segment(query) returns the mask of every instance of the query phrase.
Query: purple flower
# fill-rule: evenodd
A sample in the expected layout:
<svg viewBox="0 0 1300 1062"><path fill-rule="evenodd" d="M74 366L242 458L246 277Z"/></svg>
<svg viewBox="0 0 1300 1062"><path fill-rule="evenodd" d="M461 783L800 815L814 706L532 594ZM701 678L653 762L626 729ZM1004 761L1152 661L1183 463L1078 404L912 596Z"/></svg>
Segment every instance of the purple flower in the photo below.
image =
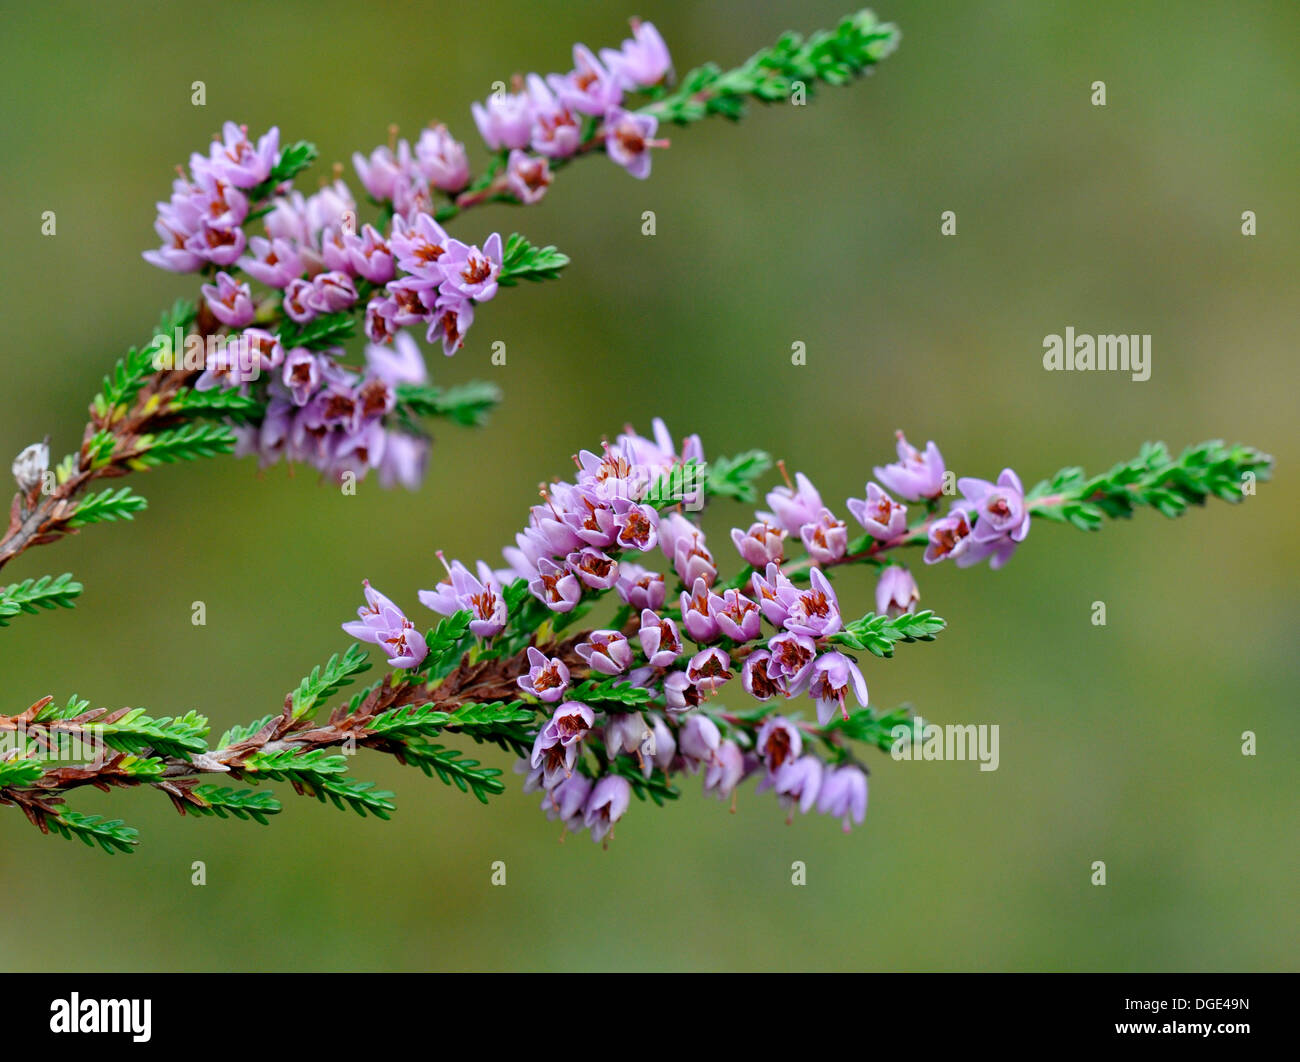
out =
<svg viewBox="0 0 1300 1062"><path fill-rule="evenodd" d="M770 677L768 673L768 668L772 654L764 648L753 652L747 657L742 669L742 684L745 691L759 701L765 701L779 694L783 696L787 695L783 683Z"/></svg>
<svg viewBox="0 0 1300 1062"><path fill-rule="evenodd" d="M769 679L784 686L787 696L795 696L801 691L811 672L816 655L816 643L809 637L788 632L774 636L767 645L770 655L767 662L767 674Z"/></svg>
<svg viewBox="0 0 1300 1062"><path fill-rule="evenodd" d="M784 622L785 628L794 633L820 637L836 633L843 626L837 599L829 581L819 568L813 567L810 571L811 587L801 591L784 591L787 597L788 613Z"/></svg>
<svg viewBox="0 0 1300 1062"><path fill-rule="evenodd" d="M889 565L881 574L875 591L876 612L881 615L896 617L906 612L913 612L919 600L919 591L914 578L906 568L898 565Z"/></svg>
<svg viewBox="0 0 1300 1062"><path fill-rule="evenodd" d="M385 146L377 147L368 158L358 153L353 154L353 164L362 185L373 198L382 202L392 200L398 182L406 177L410 167L409 145L404 139L399 146L399 155L395 157L393 150Z"/></svg>
<svg viewBox="0 0 1300 1062"><path fill-rule="evenodd" d="M759 521L752 524L747 531L743 532L738 528L733 528L731 532L732 540L743 559L754 568L762 570L770 563L780 564L784 559L784 542L787 532L764 521Z"/></svg>
<svg viewBox="0 0 1300 1062"><path fill-rule="evenodd" d="M676 742L671 728L657 715L651 715L650 719L652 748L643 758L643 776L649 778L656 767L665 772L669 770L676 754Z"/></svg>
<svg viewBox="0 0 1300 1062"><path fill-rule="evenodd" d="M461 610L469 610L473 615L468 629L478 638L491 639L503 630L508 618L506 606L499 582L484 561L477 564L478 578L474 576L457 560L447 567L449 579L441 581L434 591L421 590L418 594L421 604L447 617ZM440 550L438 556L443 559Z"/></svg>
<svg viewBox="0 0 1300 1062"><path fill-rule="evenodd" d="M314 352L302 347L295 347L286 352L282 370L282 381L291 393L293 403L298 406L304 406L320 385L321 373L321 360Z"/></svg>
<svg viewBox="0 0 1300 1062"><path fill-rule="evenodd" d="M568 747L575 746L583 740L588 732L594 725L595 718L593 710L587 705L574 701L569 701L559 706L541 732L547 741Z"/></svg>
<svg viewBox="0 0 1300 1062"><path fill-rule="evenodd" d="M681 755L693 766L714 761L721 742L721 735L717 725L707 716L696 713L690 716L678 732L678 747Z"/></svg>
<svg viewBox="0 0 1300 1062"><path fill-rule="evenodd" d="M625 561L620 564L620 576L615 588L621 599L633 609L646 609L657 610L662 607L666 599L666 583L662 574L650 571L640 566Z"/></svg>
<svg viewBox="0 0 1300 1062"><path fill-rule="evenodd" d="M369 343L365 350L365 358L368 371L392 387L404 384L423 384L427 382L428 376L423 356L416 341L405 332L396 334L393 346Z"/></svg>
<svg viewBox="0 0 1300 1062"><path fill-rule="evenodd" d="M783 625L789 613L789 602L798 591L797 587L783 574L776 563L769 563L764 577L755 572L751 579L751 588L766 619L775 626Z"/></svg>
<svg viewBox="0 0 1300 1062"><path fill-rule="evenodd" d="M977 563L986 557L991 557L990 566L996 570L1009 560L1017 545L1027 537L1031 521L1020 480L1014 471L1008 468L1003 470L995 484L980 479L964 478L958 480L958 487L974 511L975 521L970 537L970 549L957 559L958 566L964 567Z"/></svg>
<svg viewBox="0 0 1300 1062"><path fill-rule="evenodd" d="M852 659L837 651L832 651L819 657L814 664L810 678L809 695L816 701L819 725L827 726L838 708L847 721L848 716L845 700L846 693L851 685L859 706L866 707L868 703L868 690L860 669Z"/></svg>
<svg viewBox="0 0 1300 1062"><path fill-rule="evenodd" d="M634 712L610 714L603 734L607 757L612 760L624 753L636 755L644 766L644 758L642 750L653 743L653 733L640 713Z"/></svg>
<svg viewBox="0 0 1300 1062"><path fill-rule="evenodd" d="M529 671L515 679L519 688L546 703L553 703L561 698L568 686L570 678L569 669L559 657L549 658L535 647L529 646L527 652Z"/></svg>
<svg viewBox="0 0 1300 1062"><path fill-rule="evenodd" d="M442 273L438 264L446 252L450 238L442 227L430 214L422 213L409 225L400 218L395 218L389 244L399 267L404 271L426 282L425 286L436 286L442 282Z"/></svg>
<svg viewBox="0 0 1300 1062"><path fill-rule="evenodd" d="M228 266L234 264L244 252L246 245L246 237L239 225L215 221L205 217L199 221L197 230L185 240L184 248L197 254L207 261L220 266Z"/></svg>
<svg viewBox="0 0 1300 1062"><path fill-rule="evenodd" d="M511 94L495 93L482 104L476 102L471 105L472 114L479 131L489 149L493 151L522 148L528 145L532 134L533 112L531 101L526 93Z"/></svg>
<svg viewBox="0 0 1300 1062"><path fill-rule="evenodd" d="M627 810L631 796L631 785L622 777L615 775L606 775L596 783L587 801L584 813L584 820L595 842L601 842Z"/></svg>
<svg viewBox="0 0 1300 1062"><path fill-rule="evenodd" d="M579 118L553 93L542 78L535 74L530 74L526 80L527 91L532 110L532 121L530 143L534 151L552 158L563 158L574 154L581 144L581 130Z"/></svg>
<svg viewBox="0 0 1300 1062"><path fill-rule="evenodd" d="M698 643L706 643L717 639L720 634L720 629L711 607L711 595L703 578L696 578L690 593L682 592L680 596L680 610L683 624L688 636Z"/></svg>
<svg viewBox="0 0 1300 1062"><path fill-rule="evenodd" d="M713 558L706 546L703 534L698 527L679 513L673 513L659 520L659 545L664 554L673 560L675 570L684 584L691 586L698 580L703 580L706 586L711 586L716 579L717 571Z"/></svg>
<svg viewBox="0 0 1300 1062"><path fill-rule="evenodd" d="M304 272L304 264L296 248L290 241L282 239L269 240L261 237L253 237L247 242L252 255L246 255L239 260L240 267L256 280L270 287L282 289Z"/></svg>
<svg viewBox="0 0 1300 1062"><path fill-rule="evenodd" d="M448 239L445 253L438 262L444 278L444 286L466 298L481 302L490 300L496 293L503 260L502 240L499 234L493 233L486 241L482 250L455 239Z"/></svg>
<svg viewBox="0 0 1300 1062"><path fill-rule="evenodd" d="M273 127L259 139L255 148L247 138L247 127L228 121L223 125L223 141L213 143L210 158L214 171L235 187L245 189L252 188L267 179L278 155L279 139L278 128Z"/></svg>
<svg viewBox="0 0 1300 1062"><path fill-rule="evenodd" d="M777 487L766 496L767 503L772 510L772 514L758 514L764 518L771 516L771 521L792 534L798 534L804 525L817 522L824 508L819 492L803 473L796 473L796 489L784 486Z"/></svg>
<svg viewBox="0 0 1300 1062"><path fill-rule="evenodd" d="M468 184L470 175L468 160L464 145L451 136L446 126L439 124L422 132L414 147L416 161L422 175L434 188L447 193L459 192Z"/></svg>
<svg viewBox="0 0 1300 1062"><path fill-rule="evenodd" d="M368 224L363 227L361 235L345 234L343 239L348 267L358 275L375 284L385 284L395 277L394 257L390 247L374 227Z"/></svg>
<svg viewBox="0 0 1300 1062"><path fill-rule="evenodd" d="M544 795L542 806L549 820L560 819L569 832L580 832L585 826L584 816L586 803L589 799L593 784L591 780L581 773L574 773L559 783Z"/></svg>
<svg viewBox="0 0 1300 1062"><path fill-rule="evenodd" d="M968 516L963 510L954 508L947 516L932 523L928 533L929 543L924 552L923 559L926 564L932 564L947 559L960 559L970 546L971 527Z"/></svg>
<svg viewBox="0 0 1300 1062"><path fill-rule="evenodd" d="M659 668L668 667L678 659L682 651L682 645L676 625L670 618L659 618L653 610L646 609L641 612L641 625L638 632L639 643L649 666Z"/></svg>
<svg viewBox="0 0 1300 1062"><path fill-rule="evenodd" d="M428 440L400 432L388 432L378 470L380 482L386 488L398 483L410 490L418 489L423 479L430 449Z"/></svg>
<svg viewBox="0 0 1300 1062"><path fill-rule="evenodd" d="M216 285L201 285L201 291L210 310L221 323L233 328L241 328L251 323L256 315L249 284L236 282L231 276L223 271L216 274Z"/></svg>
<svg viewBox="0 0 1300 1062"><path fill-rule="evenodd" d="M716 623L722 635L739 643L747 642L759 636L761 625L761 616L759 608L755 603L735 589L728 589L720 596L711 593L708 598L709 613Z"/></svg>
<svg viewBox="0 0 1300 1062"><path fill-rule="evenodd" d="M802 814L806 814L814 806L820 791L824 770L821 761L811 754L782 766L771 779L771 783L781 802L790 812L789 823L793 818L793 812L796 806Z"/></svg>
<svg viewBox="0 0 1300 1062"><path fill-rule="evenodd" d="M617 675L626 671L632 665L633 651L626 637L618 630L597 630L590 633L587 640L575 646L575 651L593 671L606 675Z"/></svg>
<svg viewBox="0 0 1300 1062"><path fill-rule="evenodd" d="M533 156L515 148L509 154L506 173L507 188L522 204L529 205L537 203L543 198L552 180L552 175L547 158Z"/></svg>
<svg viewBox="0 0 1300 1062"><path fill-rule="evenodd" d="M847 549L847 531L844 522L835 518L829 509L823 508L815 521L803 525L800 529L800 538L813 561L819 564L830 564L844 557Z"/></svg>
<svg viewBox="0 0 1300 1062"><path fill-rule="evenodd" d="M847 507L856 520L876 539L887 540L898 537L906 531L906 506L897 503L875 483L871 482L867 486L866 499L848 499Z"/></svg>
<svg viewBox="0 0 1300 1062"><path fill-rule="evenodd" d="M817 804L818 811L842 819L844 832L849 832L851 822L860 824L864 821L868 798L867 777L859 767L849 764L826 772L822 779Z"/></svg>
<svg viewBox="0 0 1300 1062"><path fill-rule="evenodd" d="M665 677L663 686L666 710L673 713L686 711L699 705L701 701L700 691L690 680L685 671L678 670L670 673Z"/></svg>
<svg viewBox="0 0 1300 1062"><path fill-rule="evenodd" d="M704 794L717 796L721 800L725 800L732 796L737 786L745 776L744 756L736 743L728 739L721 743L714 758L705 769L703 788Z"/></svg>
<svg viewBox="0 0 1300 1062"><path fill-rule="evenodd" d="M388 663L394 668L410 668L418 666L427 655L427 644L423 636L395 605L366 581L364 585L367 605L357 610L361 620L342 624L344 631L359 641L379 645L388 655Z"/></svg>
<svg viewBox="0 0 1300 1062"><path fill-rule="evenodd" d="M661 36L653 24L633 19L633 38L622 43L621 50L602 49L601 57L610 72L628 88L649 87L672 75L671 57Z"/></svg>
<svg viewBox="0 0 1300 1062"><path fill-rule="evenodd" d="M721 648L713 647L697 653L689 662L686 673L693 685L704 694L712 693L733 677L730 667L730 657Z"/></svg>
<svg viewBox="0 0 1300 1062"><path fill-rule="evenodd" d="M625 111L615 105L606 114L604 123L606 152L613 161L627 170L630 175L641 180L649 176L651 169L650 148L655 147L665 147L667 142L653 139L659 122L653 116Z"/></svg>
<svg viewBox="0 0 1300 1062"><path fill-rule="evenodd" d="M798 758L802 752L802 737L797 726L785 718L778 716L771 716L764 722L757 735L755 743L755 750L769 772L775 772L784 765Z"/></svg>
<svg viewBox="0 0 1300 1062"><path fill-rule="evenodd" d="M622 100L623 91L618 79L612 76L590 50L580 43L573 47L574 71L567 75L550 75L547 80L563 104L571 110L594 117L603 116L609 108L618 104Z"/></svg>
<svg viewBox="0 0 1300 1062"><path fill-rule="evenodd" d="M314 291L311 281L299 278L295 278L286 285L282 301L285 312L295 323L301 324L309 322L317 316L318 312L311 301Z"/></svg>
<svg viewBox="0 0 1300 1062"><path fill-rule="evenodd" d="M544 558L538 561L538 573L536 578L529 582L529 591L552 611L564 613L572 610L582 596L582 589L576 577L566 568L560 566L551 560Z"/></svg>
<svg viewBox="0 0 1300 1062"><path fill-rule="evenodd" d="M441 340L445 356L450 356L456 353L463 344L465 335L473 323L474 315L472 301L454 293L441 295L438 299L426 336L427 341L433 342L436 337Z"/></svg>
<svg viewBox="0 0 1300 1062"><path fill-rule="evenodd" d="M320 313L332 313L349 308L356 302L358 297L352 278L342 271L329 271L318 274L311 282L310 291L305 297L306 305Z"/></svg>
<svg viewBox="0 0 1300 1062"><path fill-rule="evenodd" d="M612 504L615 525L618 530L614 541L622 548L645 552L653 549L657 542L659 517L655 509L647 505L638 504L624 498L615 498Z"/></svg>
<svg viewBox="0 0 1300 1062"><path fill-rule="evenodd" d="M566 745L557 740L548 737L545 728L536 735L529 763L534 769L541 771L542 785L549 790L565 778L572 776L578 758L579 748L577 744Z"/></svg>
<svg viewBox="0 0 1300 1062"><path fill-rule="evenodd" d="M533 769L542 769L543 785L549 790L563 778L571 775L576 764L582 741L594 723L594 714L589 707L578 702L566 702L557 708L551 719L537 734L529 763Z"/></svg>
<svg viewBox="0 0 1300 1062"><path fill-rule="evenodd" d="M906 500L913 501L936 498L942 493L945 470L943 458L934 442L928 442L924 455L908 444L903 432L896 432L898 462L882 467L874 467L874 473L884 486Z"/></svg>
<svg viewBox="0 0 1300 1062"><path fill-rule="evenodd" d="M619 576L619 563L598 549L589 546L567 555L566 562L570 568L586 587L596 590L608 590L617 583Z"/></svg>

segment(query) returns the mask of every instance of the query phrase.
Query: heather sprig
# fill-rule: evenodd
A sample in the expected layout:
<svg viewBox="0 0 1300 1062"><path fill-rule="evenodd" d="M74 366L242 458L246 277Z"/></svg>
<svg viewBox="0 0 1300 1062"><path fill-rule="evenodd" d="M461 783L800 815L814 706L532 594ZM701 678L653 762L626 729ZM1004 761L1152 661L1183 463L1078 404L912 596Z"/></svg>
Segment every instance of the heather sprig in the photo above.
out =
<svg viewBox="0 0 1300 1062"><path fill-rule="evenodd" d="M284 782L298 793L382 819L393 810L392 795L352 776L353 753L362 748L390 756L485 802L506 788L502 772L447 742L467 739L514 757L525 791L542 793L542 810L565 828L606 842L635 799L661 805L678 797L684 776L698 774L705 793L733 803L744 779L773 794L789 818L815 809L851 827L866 815L869 766L863 749L891 750L902 733L917 735L924 724L908 707L880 709L869 699L868 670L904 645L934 641L947 626L931 609L919 609L920 591L900 555L912 547L929 563L1004 565L1025 540L1035 517L1094 529L1101 521L1070 519L1074 506L1095 506L1104 519L1147 505L1174 516L1212 496L1238 502L1271 474L1272 458L1248 447L1205 442L1174 458L1158 443L1097 478L1069 468L1025 493L1009 469L992 481L952 475L934 442L919 451L899 432L896 461L876 468L864 494L844 506L866 533L854 538L808 476L799 473L766 491L765 507L731 531L740 574L726 578L696 519L709 498L752 499L771 462L763 451L709 461L696 435L678 445L658 420L649 439L628 430L598 452L581 452L573 479L550 482L499 569L437 558L447 577L415 596L442 619L423 630L393 600L367 585L357 620L343 625L357 640L381 647L391 670L344 701L335 698L371 665L361 643L308 673L274 713L229 730L210 747L207 720L195 713L155 720L139 709L97 710L77 697L58 707L49 697L1 723L0 802L17 805L39 828L114 850L130 850L135 833L122 823L88 819L67 808L66 794L81 786L159 788L183 812L267 822L282 806L268 791L234 786ZM857 562L880 569L874 610L847 609L832 582L839 568ZM621 604L606 627L586 627L576 619L611 593ZM99 753L91 763L50 763L73 740Z"/></svg>
<svg viewBox="0 0 1300 1062"><path fill-rule="evenodd" d="M257 136L229 121L205 152L194 152L158 208L155 228L162 245L143 256L161 269L198 275L197 305L178 301L145 346L129 350L109 371L94 398L80 448L51 467L48 440L26 447L12 465L19 488L0 547L0 568L31 545L47 544L92 523L130 519L147 506L130 487L89 490L98 480L226 452L309 464L347 487L374 470L382 485L419 486L429 457L428 418L479 426L502 398L495 383L434 384L412 328L450 355L461 349L478 309L505 287L558 278L569 259L553 246L537 246L521 234L485 234L479 244L458 240L443 227L472 207L490 202L526 205L541 201L559 167L582 155L603 153L636 177L648 176L658 122L686 123L714 114L737 118L744 100L795 99L818 83L843 84L888 54L897 43L897 30L865 10L806 40L791 34L730 72L703 66L675 85L670 51L653 25L633 19L631 38L598 53L576 44L569 72L523 76L470 110L491 155L477 171L465 146L442 124L431 125L410 142L390 129L389 143L352 159L372 219L366 223L340 166L309 196L293 186L319 155L309 141L282 143L277 127ZM346 344L363 334L369 341L360 360L349 363Z"/></svg>

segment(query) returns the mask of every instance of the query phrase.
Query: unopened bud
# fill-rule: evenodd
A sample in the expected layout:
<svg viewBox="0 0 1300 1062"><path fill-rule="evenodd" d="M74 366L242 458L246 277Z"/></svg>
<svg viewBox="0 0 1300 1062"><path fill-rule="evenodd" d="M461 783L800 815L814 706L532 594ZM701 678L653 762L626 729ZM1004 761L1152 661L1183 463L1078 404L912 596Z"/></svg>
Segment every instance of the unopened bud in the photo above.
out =
<svg viewBox="0 0 1300 1062"><path fill-rule="evenodd" d="M40 485L49 465L49 449L47 441L28 445L13 461L12 472L20 489L25 492L30 492Z"/></svg>

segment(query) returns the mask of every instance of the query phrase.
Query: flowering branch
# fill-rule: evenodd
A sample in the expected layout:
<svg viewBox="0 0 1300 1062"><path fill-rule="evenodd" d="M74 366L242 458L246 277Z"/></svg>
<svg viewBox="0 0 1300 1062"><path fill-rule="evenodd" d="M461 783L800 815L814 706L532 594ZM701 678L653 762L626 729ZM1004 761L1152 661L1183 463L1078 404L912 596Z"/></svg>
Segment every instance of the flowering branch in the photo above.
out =
<svg viewBox="0 0 1300 1062"><path fill-rule="evenodd" d="M746 97L770 102L816 83L844 84L893 51L898 31L864 10L806 41L792 34L727 74L710 65L694 71L675 90L669 51L652 24L633 21L633 37L597 56L581 44L574 47L574 69L564 74L531 74L471 109L492 158L475 176L465 147L441 124L423 130L413 145L390 131L390 144L352 159L376 220L359 226L357 203L336 165L332 181L307 198L292 183L318 157L316 146L303 140L282 146L275 127L254 142L244 127L228 121L207 154L193 154L154 224L163 245L143 255L154 266L203 278L199 307L178 302L145 348L130 350L111 371L93 402L80 449L51 469L48 441L25 448L12 467L19 487L0 546L0 568L31 546L53 542L87 524L133 518L146 501L127 487L87 494L93 483L171 462L233 452L311 464L346 487L376 469L383 485L418 486L429 455L426 417L477 426L501 399L496 385L476 382L441 389L430 384L422 352L406 330L418 326L450 356L462 347L477 309L505 287L557 278L569 259L553 247L537 247L520 234L490 234L480 246L450 237L442 225L483 202L531 205L543 199L557 169L583 155L602 153L637 178L648 177L659 120L683 124L713 114L739 118ZM347 366L344 346L362 324L369 340L363 366ZM0 593L0 617L30 610L17 583ZM71 606L75 591L34 601L36 605Z"/></svg>
<svg viewBox="0 0 1300 1062"><path fill-rule="evenodd" d="M865 817L868 769L859 748L889 749L917 734L922 721L905 708L882 711L871 704L858 653L888 659L900 644L933 641L946 626L931 610L920 610L917 580L892 554L908 547L923 548L923 563L1003 566L1026 539L1034 516L1092 529L1143 504L1175 517L1212 496L1239 502L1271 475L1272 458L1248 447L1204 442L1173 458L1162 444L1147 444L1136 458L1091 479L1072 467L1026 491L1009 468L994 481L952 476L934 442L919 452L899 433L896 462L876 467L863 497L847 499L846 509L865 532L855 540L803 473L766 493L767 508L730 535L745 568L726 582L693 516L713 497L752 502L771 461L761 450L706 463L698 436L677 447L658 421L651 439L628 431L598 453L579 454L575 480L550 483L499 570L444 562L448 578L417 597L443 619L423 633L393 601L366 584L365 605L344 631L383 650L392 671L326 712L338 691L370 666L358 644L302 679L278 712L227 732L209 749L202 716L152 720L138 709L107 712L75 698L60 709L48 698L0 722L0 736L12 736L10 755L0 761L0 802L18 805L37 826L114 850L129 850L136 839L131 827L70 812L64 794L85 784L107 789L144 785L163 790L181 812L265 820L282 807L269 792L208 783L287 781L298 793L387 818L393 796L349 775L350 754L362 747L390 755L485 801L505 788L499 772L441 743L457 734L516 756L526 791L541 790L547 815L604 841L634 796L660 804L679 796L678 777L701 772L706 792L734 802L739 783L753 775L793 814L815 809L851 824ZM863 562L880 568L873 612L846 617L831 581L838 567ZM611 592L621 603L608 627L565 631ZM101 750L90 765L45 766L70 738ZM772 709L805 695L815 704L814 717ZM725 708L716 697L723 686L743 691L744 709ZM641 566L656 551L669 563L671 575Z"/></svg>

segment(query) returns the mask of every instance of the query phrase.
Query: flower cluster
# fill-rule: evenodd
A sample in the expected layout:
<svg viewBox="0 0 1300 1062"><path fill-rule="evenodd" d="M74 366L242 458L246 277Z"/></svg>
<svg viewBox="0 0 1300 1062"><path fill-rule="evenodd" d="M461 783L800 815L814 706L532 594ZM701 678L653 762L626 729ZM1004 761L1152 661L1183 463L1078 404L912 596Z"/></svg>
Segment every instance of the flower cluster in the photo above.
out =
<svg viewBox="0 0 1300 1062"><path fill-rule="evenodd" d="M602 49L599 58L581 43L573 47L574 69L562 74L532 74L516 79L513 92L499 91L471 109L482 138L491 151L508 151L507 178L512 192L521 202L536 202L551 180L550 160L564 160L599 143L612 160L639 179L650 175L650 150L667 144L654 139L659 121L652 115L625 110L625 95L660 85L672 78L672 62L665 42L652 24L633 20L633 37L624 41L619 50Z"/></svg>
<svg viewBox="0 0 1300 1062"><path fill-rule="evenodd" d="M650 438L627 430L599 452L581 451L574 479L548 484L500 570L443 561L448 577L418 598L445 618L465 613L472 637L488 643L553 618L568 623L610 590L623 603L612 624L547 647L529 643L521 656L515 685L545 713L523 765L528 788L543 790L546 813L601 840L624 811L636 782L702 772L705 791L726 799L752 774L791 811L817 809L849 823L861 821L866 807L866 773L837 736L869 702L867 683L853 650L865 647L862 624L914 614L920 595L911 572L886 556L893 548L928 543L925 560L988 558L1000 566L1028 532L1029 511L1017 478L1008 470L995 482L957 479L962 495L944 518L936 510L950 479L935 443L918 452L898 433L898 462L877 468L862 497L847 499L846 508L865 533L853 536L803 473L766 493L767 508L729 536L746 569L729 582L720 582L718 561L689 510L699 509L710 480L685 475L708 467L697 435L677 447L663 422L656 420ZM834 567L859 560L880 566L875 616L846 618L831 580ZM363 633L390 646L393 666L413 666L406 617L371 602ZM807 696L815 704L815 721L760 712L734 714L715 706L718 692L734 683L752 704Z"/></svg>
<svg viewBox="0 0 1300 1062"><path fill-rule="evenodd" d="M240 452L307 462L334 478L379 469L382 483L418 484L429 443L405 418L395 427L393 380L374 370L373 346L363 370L344 366L345 349L337 344L358 317L373 344L392 345L417 326L450 357L462 347L479 305L492 299L505 280L507 245L498 232L476 245L449 236L442 220L488 199L535 204L550 186L553 165L583 151L602 150L636 177L648 176L657 119L622 109L628 94L660 86L671 77L671 59L654 25L635 22L631 40L598 56L582 45L575 46L573 71L519 79L516 93L502 92L473 107L473 116L497 162L475 181L465 146L441 123L423 130L413 144L392 134L390 144L352 158L358 179L380 216L372 223L358 224L357 200L337 169L333 181L307 197L292 187L292 177L315 156L310 144L281 147L278 128L251 139L247 127L228 121L206 155L196 152L174 182L171 200L159 204L155 227L163 246L144 253L146 261L173 272L204 274L201 292L209 331L224 329L267 348L250 370L240 371L221 349L208 355L200 388L239 391L264 403L238 432ZM536 277L552 275L566 261L558 254L536 264ZM427 382L404 347L401 357L411 383Z"/></svg>

